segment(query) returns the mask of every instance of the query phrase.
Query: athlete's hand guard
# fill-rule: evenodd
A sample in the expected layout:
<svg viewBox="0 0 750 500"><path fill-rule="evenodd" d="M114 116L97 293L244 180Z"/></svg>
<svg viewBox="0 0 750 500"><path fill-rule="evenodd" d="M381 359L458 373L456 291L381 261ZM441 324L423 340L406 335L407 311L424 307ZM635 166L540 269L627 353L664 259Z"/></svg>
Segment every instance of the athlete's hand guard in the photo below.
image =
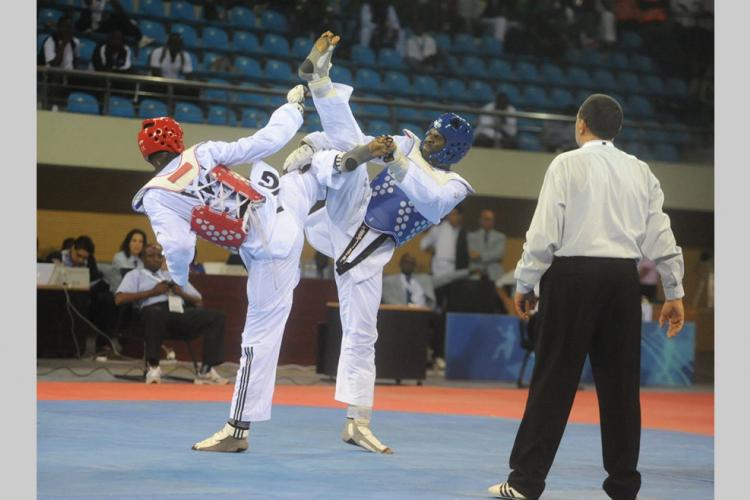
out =
<svg viewBox="0 0 750 500"><path fill-rule="evenodd" d="M296 104L301 114L304 114L304 103L305 99L309 96L309 90L305 86L300 84L296 86L289 90L287 94L287 101L290 103Z"/></svg>
<svg viewBox="0 0 750 500"><path fill-rule="evenodd" d="M298 148L288 155L283 165L283 173L285 174L298 169L302 174L310 168L315 151L313 147L303 141Z"/></svg>

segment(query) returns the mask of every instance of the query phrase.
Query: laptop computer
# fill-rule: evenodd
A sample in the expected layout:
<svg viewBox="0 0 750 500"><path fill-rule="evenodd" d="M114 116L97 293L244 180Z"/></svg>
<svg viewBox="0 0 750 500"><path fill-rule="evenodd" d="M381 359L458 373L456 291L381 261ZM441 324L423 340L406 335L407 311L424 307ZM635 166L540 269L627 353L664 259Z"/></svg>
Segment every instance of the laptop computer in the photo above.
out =
<svg viewBox="0 0 750 500"><path fill-rule="evenodd" d="M37 285L49 285L51 280L55 265L54 263L37 263Z"/></svg>
<svg viewBox="0 0 750 500"><path fill-rule="evenodd" d="M84 288L88 289L90 286L90 276L88 268L82 267L67 267L58 265L54 268L51 279L49 284L79 288Z"/></svg>

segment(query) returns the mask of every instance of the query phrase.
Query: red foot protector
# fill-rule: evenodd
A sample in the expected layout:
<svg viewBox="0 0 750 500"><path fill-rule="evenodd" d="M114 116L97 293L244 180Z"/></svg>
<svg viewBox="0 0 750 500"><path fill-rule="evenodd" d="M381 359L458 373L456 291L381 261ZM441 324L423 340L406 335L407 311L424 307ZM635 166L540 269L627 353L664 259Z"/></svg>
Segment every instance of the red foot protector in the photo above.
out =
<svg viewBox="0 0 750 500"><path fill-rule="evenodd" d="M200 237L236 253L245 240L246 234L243 229L243 220L232 216L225 212L221 212L204 205L194 207L191 216L191 229Z"/></svg>

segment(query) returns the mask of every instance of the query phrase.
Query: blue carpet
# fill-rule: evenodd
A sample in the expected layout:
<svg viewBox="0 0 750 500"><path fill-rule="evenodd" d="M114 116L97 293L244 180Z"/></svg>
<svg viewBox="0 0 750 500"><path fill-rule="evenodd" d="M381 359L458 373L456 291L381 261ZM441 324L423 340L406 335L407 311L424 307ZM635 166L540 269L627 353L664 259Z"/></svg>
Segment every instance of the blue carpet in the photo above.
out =
<svg viewBox="0 0 750 500"><path fill-rule="evenodd" d="M337 499L342 498L419 499L488 498L485 487L504 479L518 421L483 417L432 415L396 412L377 412L372 425L379 437L396 451L392 456L373 455L339 441L344 419L343 410L276 406L271 421L253 425L249 452L237 454L198 453L190 450L191 445L215 432L227 418L228 403L162 402L78 402L40 401L37 407L38 428L37 441L37 498L166 498L170 499L257 498ZM644 478L639 500L713 499L713 438L674 432L643 431L639 470ZM598 426L569 425L550 473L543 499L572 500L607 499L600 486L605 476L601 464L601 448Z"/></svg>

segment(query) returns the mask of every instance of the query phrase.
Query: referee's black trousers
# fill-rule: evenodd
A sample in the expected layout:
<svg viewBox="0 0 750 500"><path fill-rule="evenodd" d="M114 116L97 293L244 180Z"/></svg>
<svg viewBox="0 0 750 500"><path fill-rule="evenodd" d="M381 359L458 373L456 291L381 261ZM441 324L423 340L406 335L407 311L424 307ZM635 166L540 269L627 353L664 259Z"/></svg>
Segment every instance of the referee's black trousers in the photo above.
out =
<svg viewBox="0 0 750 500"><path fill-rule="evenodd" d="M510 457L509 484L531 498L537 498L544 490L546 477L552 464L564 431L578 386L586 355L590 358L599 403L603 464L608 476L602 485L605 491L612 499L623 500L635 499L641 483L637 465L639 453L641 424L639 395L640 383L640 341L641 319L639 279L635 261L628 259L565 257L555 259L541 280L535 365L525 410Z"/></svg>
<svg viewBox="0 0 750 500"><path fill-rule="evenodd" d="M222 311L199 308L185 308L183 313L170 312L166 301L143 307L139 312L140 321L144 336L146 360L152 365L158 365L161 354L162 340L167 339L182 339L191 340L203 335L202 350L203 354L202 361L204 365L213 366L220 364L224 361L223 348L226 317Z"/></svg>

